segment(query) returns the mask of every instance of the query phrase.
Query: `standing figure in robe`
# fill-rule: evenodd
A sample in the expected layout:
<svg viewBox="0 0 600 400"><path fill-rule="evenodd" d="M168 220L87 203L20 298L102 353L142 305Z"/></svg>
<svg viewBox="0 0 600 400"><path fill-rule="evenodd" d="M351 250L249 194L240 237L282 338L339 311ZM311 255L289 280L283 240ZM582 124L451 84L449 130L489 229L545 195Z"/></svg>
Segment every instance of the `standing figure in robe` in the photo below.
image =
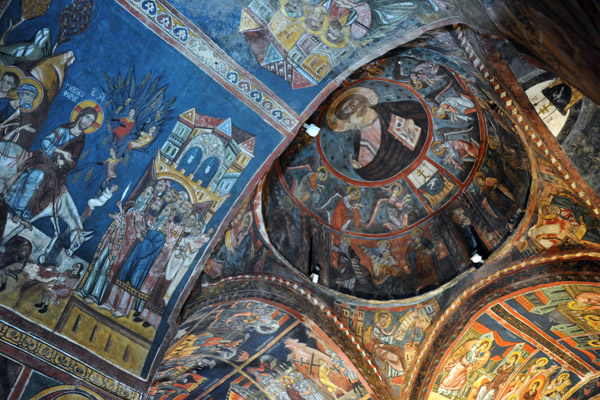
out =
<svg viewBox="0 0 600 400"><path fill-rule="evenodd" d="M114 262L111 263L107 276L109 281L106 285L105 294L101 300L101 307L112 311L115 317L126 315L132 309L135 298L130 292L137 293L130 284L129 280L123 282L123 279L131 278L139 262L149 261L152 257L152 244L160 243L160 234L154 230L150 235L155 241L151 241L143 247L147 232L153 227L156 229L161 222L165 220L163 209L163 202L161 198L153 197L140 218L135 218L138 213L132 211L132 216L127 218L129 213L125 214L126 222L128 218L130 223L125 225L126 230L121 237L122 244L116 249L118 253ZM139 246L138 253L134 256L134 250ZM142 258L137 260L137 254Z"/></svg>
<svg viewBox="0 0 600 400"><path fill-rule="evenodd" d="M348 229L352 223L357 230L360 226L361 217L359 211L362 207L360 200L361 197L359 189L355 186L350 186L347 190L347 194L340 199L334 209L333 215L331 217L330 223L335 229L344 230Z"/></svg>
<svg viewBox="0 0 600 400"><path fill-rule="evenodd" d="M351 246L351 239L345 235L340 236L340 243L337 247L333 243L331 247L332 251L338 254L337 263L337 272L335 272L335 276L332 278L338 288L342 288L350 290L354 290L355 283L357 278L354 272L353 263L359 262L359 259L355 252Z"/></svg>
<svg viewBox="0 0 600 400"><path fill-rule="evenodd" d="M477 395L476 400L494 400L499 397L502 387L508 380L515 370L515 364L518 360L519 356L518 353L513 353L509 358L505 364L498 368L496 376L491 381L481 385Z"/></svg>
<svg viewBox="0 0 600 400"><path fill-rule="evenodd" d="M480 187L480 191L484 194L482 205L484 209L488 214L497 219L502 223L508 223L519 208L514 196L505 185L500 182L497 178L487 177L480 171L475 174L473 181L476 185Z"/></svg>
<svg viewBox="0 0 600 400"><path fill-rule="evenodd" d="M153 198L154 190L153 186L148 186L140 194L131 208L125 212L120 201L116 202L119 212L108 214L112 221L99 244L89 268L89 273L77 293L82 296L85 302L94 302L100 305L107 290L120 267L125 261L127 256L136 243L135 231L137 226L143 226L146 207Z"/></svg>
<svg viewBox="0 0 600 400"><path fill-rule="evenodd" d="M467 377L471 372L484 366L489 359L491 354L489 350L492 342L488 339L473 339L464 343L452 356L443 368L448 374L442 379L437 393L450 397L455 396L463 387L467 381Z"/></svg>
<svg viewBox="0 0 600 400"><path fill-rule="evenodd" d="M138 242L133 249L125 263L118 273L116 284L120 291L118 296L119 300L113 313L114 316L127 316L133 307L133 303L136 299L147 300L147 295L140 290L143 283L148 273L163 247L166 239L165 231L171 211L170 205L166 205L161 211L158 218L148 221L148 229L141 232L137 230L136 235Z"/></svg>
<svg viewBox="0 0 600 400"><path fill-rule="evenodd" d="M412 268L416 275L417 285L417 290L438 283L437 272L438 261L437 252L432 242L428 239L423 237L423 232L421 228L416 228L410 235L413 240L408 246L407 257L407 261Z"/></svg>

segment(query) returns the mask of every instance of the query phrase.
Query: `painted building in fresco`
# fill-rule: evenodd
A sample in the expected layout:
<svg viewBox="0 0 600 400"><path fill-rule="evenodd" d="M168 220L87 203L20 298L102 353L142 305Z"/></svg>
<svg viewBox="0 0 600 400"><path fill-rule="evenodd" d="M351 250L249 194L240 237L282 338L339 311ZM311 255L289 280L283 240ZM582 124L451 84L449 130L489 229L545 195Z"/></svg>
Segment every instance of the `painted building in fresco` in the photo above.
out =
<svg viewBox="0 0 600 400"><path fill-rule="evenodd" d="M584 400L600 396L600 217L598 143L600 77L597 70L599 10L578 2L516 2L512 0L363 0L238 0L209 4L184 0L0 0L0 399L394 400ZM317 138L306 135L304 121L320 127Z"/></svg>

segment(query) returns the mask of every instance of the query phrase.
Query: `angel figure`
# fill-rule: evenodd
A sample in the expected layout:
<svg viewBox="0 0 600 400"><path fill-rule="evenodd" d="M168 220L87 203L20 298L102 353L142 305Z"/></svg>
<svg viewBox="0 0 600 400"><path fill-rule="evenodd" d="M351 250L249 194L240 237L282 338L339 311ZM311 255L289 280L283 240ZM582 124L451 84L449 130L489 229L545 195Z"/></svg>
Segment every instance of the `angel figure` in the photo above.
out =
<svg viewBox="0 0 600 400"><path fill-rule="evenodd" d="M309 164L287 167L287 171L298 169L308 169L308 172L301 177L299 182L294 179L294 182L292 186L292 192L294 197L302 203L305 203L310 200L314 202L318 201L319 194L323 192L325 186L324 184L328 177L328 173L325 167L321 166L314 172Z"/></svg>
<svg viewBox="0 0 600 400"><path fill-rule="evenodd" d="M356 229L360 228L361 222L361 216L359 211L363 206L361 203L361 194L359 188L355 186L350 186L346 191L346 195L342 196L339 192L334 193L319 209L323 209L333 201L339 198L334 209L333 213L330 217L330 223L333 228L340 230L346 230L353 224Z"/></svg>
<svg viewBox="0 0 600 400"><path fill-rule="evenodd" d="M466 383L467 377L471 372L484 366L489 359L491 354L489 350L492 344L491 339L472 339L467 341L458 348L444 366L444 371L447 371L447 375L442 379L437 393L450 397L456 396Z"/></svg>
<svg viewBox="0 0 600 400"><path fill-rule="evenodd" d="M385 204L385 212L388 222L382 224L391 231L400 230L408 225L408 206L411 200L410 194L404 194L404 190L399 183L393 183L388 190L391 196L379 198L377 202L369 222L366 226L368 228L373 224L378 214L380 208Z"/></svg>
<svg viewBox="0 0 600 400"><path fill-rule="evenodd" d="M117 148L117 157L121 157L126 152L130 150L136 150L146 146L156 138L162 127L170 118L171 108L175 101L175 97L167 99L166 92L168 85L160 86L160 78L153 79L152 73L147 73L139 84L136 80L134 67L131 67L123 78L119 72L115 80L105 74L109 101L106 106L107 120L114 123L107 123L107 128L111 136L111 144ZM124 110L127 110L127 115L123 116ZM144 130L149 125L148 131Z"/></svg>
<svg viewBox="0 0 600 400"><path fill-rule="evenodd" d="M131 131L135 123L135 117L137 113L137 108L132 107L128 112L126 117L116 118L111 118L111 121L117 122L120 124L112 130L113 135L112 139L112 143L115 144L124 139Z"/></svg>

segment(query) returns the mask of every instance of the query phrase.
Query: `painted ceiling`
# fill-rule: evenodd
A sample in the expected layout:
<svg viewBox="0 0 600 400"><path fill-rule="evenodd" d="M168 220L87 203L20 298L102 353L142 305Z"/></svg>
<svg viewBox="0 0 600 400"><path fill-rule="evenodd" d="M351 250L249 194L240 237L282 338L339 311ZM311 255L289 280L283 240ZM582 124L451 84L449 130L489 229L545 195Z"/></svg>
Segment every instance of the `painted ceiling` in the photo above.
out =
<svg viewBox="0 0 600 400"><path fill-rule="evenodd" d="M401 2L382 0L231 0L209 7L198 2L149 0L0 1L0 316L0 391L11 387L12 399L144 399L324 399L546 400L590 398L598 394L598 264L600 231L593 135L587 140L581 132L597 132L596 74L573 73L572 60L596 54L582 34L591 22L568 17L563 28L533 5L519 5L521 20L496 1L428 0ZM563 56L566 29L573 31L571 58ZM321 127L316 139L305 134L304 121ZM599 10L577 6L573 14L599 16ZM547 72L525 62L515 48Z"/></svg>
<svg viewBox="0 0 600 400"><path fill-rule="evenodd" d="M409 50L371 62L366 70L353 74L314 117L322 131L316 139L309 142L306 137L298 137L279 159L264 195L268 202L265 208L265 223L271 240L280 253L302 272L317 264L323 266L324 285L361 297L384 299L405 297L436 288L472 266L471 257L476 253L487 258L517 224L525 207L530 181L527 156L518 136L507 131L505 121L490 111L483 93L477 90L475 81L467 85L459 75L444 64L450 62L448 58L434 51L419 55Z"/></svg>

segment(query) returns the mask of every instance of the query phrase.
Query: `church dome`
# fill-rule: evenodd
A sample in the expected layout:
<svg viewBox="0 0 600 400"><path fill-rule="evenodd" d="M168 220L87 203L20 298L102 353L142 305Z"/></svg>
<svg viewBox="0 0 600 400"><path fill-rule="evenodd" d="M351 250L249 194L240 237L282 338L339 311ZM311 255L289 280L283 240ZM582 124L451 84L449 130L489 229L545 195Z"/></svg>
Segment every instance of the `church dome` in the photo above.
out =
<svg viewBox="0 0 600 400"><path fill-rule="evenodd" d="M300 134L276 163L265 186L264 203L265 223L272 243L295 268L308 274L320 266L320 283L332 289L368 299L391 299L412 296L438 287L475 265L480 255L484 259L497 249L518 223L526 203L531 179L527 155L518 136L487 100L483 82L459 72L460 66L439 53L406 50L373 61L354 73L330 96L310 119L321 128L316 138Z"/></svg>

